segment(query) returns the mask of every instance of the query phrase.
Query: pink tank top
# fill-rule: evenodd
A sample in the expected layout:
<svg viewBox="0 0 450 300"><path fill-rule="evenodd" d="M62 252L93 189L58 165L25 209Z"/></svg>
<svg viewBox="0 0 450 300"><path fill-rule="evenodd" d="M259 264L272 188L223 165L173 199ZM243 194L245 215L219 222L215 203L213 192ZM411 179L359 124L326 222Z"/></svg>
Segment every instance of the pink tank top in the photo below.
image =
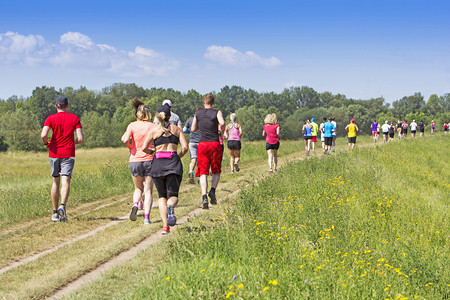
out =
<svg viewBox="0 0 450 300"><path fill-rule="evenodd" d="M278 127L279 127L279 124L272 124L274 125L265 124L264 127L264 131L265 131L267 135L266 138L266 142L270 144L277 144L278 140L279 142L278 136L276 132Z"/></svg>
<svg viewBox="0 0 450 300"><path fill-rule="evenodd" d="M228 140L233 140L240 141L239 129L235 127L235 123L232 123L232 127L229 129L228 130Z"/></svg>

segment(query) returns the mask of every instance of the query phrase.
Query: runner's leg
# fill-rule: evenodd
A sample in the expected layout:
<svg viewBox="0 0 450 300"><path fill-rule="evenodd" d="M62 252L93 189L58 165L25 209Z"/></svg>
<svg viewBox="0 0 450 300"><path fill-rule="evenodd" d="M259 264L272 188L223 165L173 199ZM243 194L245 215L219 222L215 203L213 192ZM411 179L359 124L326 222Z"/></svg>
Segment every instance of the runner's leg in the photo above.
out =
<svg viewBox="0 0 450 300"><path fill-rule="evenodd" d="M60 177L52 177L51 197L52 200L53 210L57 210L59 205L59 201L60 193L59 194L60 187L59 189L60 183Z"/></svg>
<svg viewBox="0 0 450 300"><path fill-rule="evenodd" d="M69 196L70 190L70 182L71 178L72 177L68 176L61 175L61 192L60 190L61 198L61 204L66 205Z"/></svg>

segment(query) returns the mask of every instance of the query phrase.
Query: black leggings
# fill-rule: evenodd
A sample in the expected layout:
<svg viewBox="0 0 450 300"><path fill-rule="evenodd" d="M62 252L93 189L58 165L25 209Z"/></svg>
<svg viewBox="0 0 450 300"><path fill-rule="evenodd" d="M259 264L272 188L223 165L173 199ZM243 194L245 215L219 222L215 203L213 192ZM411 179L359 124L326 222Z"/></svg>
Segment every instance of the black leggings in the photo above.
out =
<svg viewBox="0 0 450 300"><path fill-rule="evenodd" d="M154 183L158 192L159 199L160 198L165 198L167 199L171 197L178 197L179 190L182 179L182 176L174 174L169 174L169 175L158 177L152 177Z"/></svg>

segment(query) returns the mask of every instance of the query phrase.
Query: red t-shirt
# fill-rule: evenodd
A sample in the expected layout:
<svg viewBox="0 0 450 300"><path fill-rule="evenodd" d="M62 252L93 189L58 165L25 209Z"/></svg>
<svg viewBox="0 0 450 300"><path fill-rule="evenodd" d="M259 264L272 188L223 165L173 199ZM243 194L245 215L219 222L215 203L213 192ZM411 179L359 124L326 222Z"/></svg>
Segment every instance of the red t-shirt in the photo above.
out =
<svg viewBox="0 0 450 300"><path fill-rule="evenodd" d="M80 120L76 115L65 112L58 112L57 114L51 115L44 121L44 126L50 127L52 131L52 136L48 146L49 152L49 157L56 158L64 158L75 157L75 150L74 133L77 128L82 128Z"/></svg>
<svg viewBox="0 0 450 300"><path fill-rule="evenodd" d="M264 130L266 133L266 142L270 144L275 144L279 141L277 133L277 128L281 125L277 124L269 125L270 124L265 124L264 126Z"/></svg>

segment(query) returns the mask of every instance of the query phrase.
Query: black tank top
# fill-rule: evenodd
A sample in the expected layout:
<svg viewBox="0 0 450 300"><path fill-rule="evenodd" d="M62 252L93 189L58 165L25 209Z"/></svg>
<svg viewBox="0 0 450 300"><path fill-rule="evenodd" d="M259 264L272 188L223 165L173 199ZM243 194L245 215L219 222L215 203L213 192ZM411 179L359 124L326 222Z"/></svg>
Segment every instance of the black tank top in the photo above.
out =
<svg viewBox="0 0 450 300"><path fill-rule="evenodd" d="M200 142L204 141L211 142L219 142L218 124L217 116L218 110L210 108L204 108L204 109L197 111L195 115L197 120L200 133Z"/></svg>
<svg viewBox="0 0 450 300"><path fill-rule="evenodd" d="M171 133L170 130L167 132L171 134L168 136L164 136L164 132L157 138L154 141L154 145L155 147L160 145L172 143L178 145L179 141L179 138Z"/></svg>

